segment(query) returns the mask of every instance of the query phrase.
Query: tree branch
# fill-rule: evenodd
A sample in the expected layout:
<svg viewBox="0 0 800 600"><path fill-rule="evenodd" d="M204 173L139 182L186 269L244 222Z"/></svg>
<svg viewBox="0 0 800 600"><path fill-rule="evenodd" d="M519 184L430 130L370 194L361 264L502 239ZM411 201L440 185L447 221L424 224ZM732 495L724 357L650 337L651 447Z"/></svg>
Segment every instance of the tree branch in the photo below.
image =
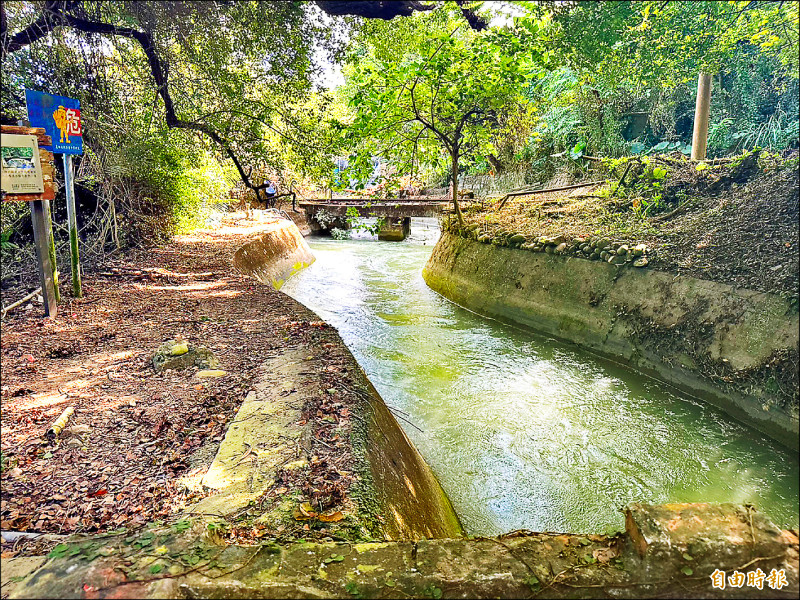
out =
<svg viewBox="0 0 800 600"><path fill-rule="evenodd" d="M67 26L82 32L103 35L117 36L135 40L144 52L157 87L157 92L164 102L166 123L168 127L195 131L206 135L219 145L233 162L245 186L253 190L261 201L260 190L265 189L264 185L258 186L252 183L250 177L251 171L246 174L243 166L230 144L217 131L205 124L181 119L177 116L168 86L168 69L157 54L151 35L147 32L102 22L90 21L62 11L63 3L50 0L46 3L41 15L30 26L14 35L2 48L3 57L41 39L58 27ZM3 42L7 32L3 31Z"/></svg>

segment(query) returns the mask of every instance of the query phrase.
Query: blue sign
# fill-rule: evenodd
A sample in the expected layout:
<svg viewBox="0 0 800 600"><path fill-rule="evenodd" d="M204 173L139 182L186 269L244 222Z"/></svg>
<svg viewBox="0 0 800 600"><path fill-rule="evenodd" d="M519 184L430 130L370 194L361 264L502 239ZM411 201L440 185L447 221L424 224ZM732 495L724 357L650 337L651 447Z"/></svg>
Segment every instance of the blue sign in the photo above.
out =
<svg viewBox="0 0 800 600"><path fill-rule="evenodd" d="M80 106L79 100L25 89L25 93L29 120L32 127L44 128L53 141L52 146L40 146L55 153L70 154L83 154L82 129Z"/></svg>

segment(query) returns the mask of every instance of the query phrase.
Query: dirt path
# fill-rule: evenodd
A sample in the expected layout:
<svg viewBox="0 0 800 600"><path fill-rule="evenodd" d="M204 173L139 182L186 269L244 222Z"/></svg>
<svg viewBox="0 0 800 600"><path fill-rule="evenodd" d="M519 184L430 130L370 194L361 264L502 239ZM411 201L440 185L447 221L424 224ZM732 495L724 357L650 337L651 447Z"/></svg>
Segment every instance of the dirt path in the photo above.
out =
<svg viewBox="0 0 800 600"><path fill-rule="evenodd" d="M198 484L209 469L227 427L253 385L260 364L289 350L300 352L308 359L304 367L307 377L294 380L294 387L306 391L301 424L317 418L322 423L312 429L320 483L340 504L350 480L334 473L335 482L327 481L324 454L336 455L336 468L346 474L347 449L330 429L333 422L342 430L348 411L325 395L345 369L336 364L349 358L335 333L295 301L232 270L231 256L246 240L254 238L263 224L239 220L220 229L178 237L168 246L134 252L97 273L85 274L83 299L65 301L56 320L42 319L39 308L9 314L2 329L2 502L0 513L2 530L62 533L107 531L170 517L214 492ZM151 360L160 343L178 336L211 349L229 375L215 379L198 379L195 370L155 372ZM76 410L57 446L43 444L43 435L52 422L69 406ZM271 491L290 492L291 481L273 484ZM10 548L4 547L4 556L14 555ZM313 350L325 346L318 357Z"/></svg>

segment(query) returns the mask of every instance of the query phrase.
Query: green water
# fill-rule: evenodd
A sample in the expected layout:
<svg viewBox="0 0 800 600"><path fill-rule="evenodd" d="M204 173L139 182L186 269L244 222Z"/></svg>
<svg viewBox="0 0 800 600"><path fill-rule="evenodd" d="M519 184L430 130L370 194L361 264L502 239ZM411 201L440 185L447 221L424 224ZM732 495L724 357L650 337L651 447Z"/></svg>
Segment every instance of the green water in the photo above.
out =
<svg viewBox="0 0 800 600"><path fill-rule="evenodd" d="M488 535L514 530L596 532L623 525L620 507L632 501L663 502L706 501L752 503L783 527L798 527L798 456L726 416L721 412L654 381L556 341L486 319L453 304L429 290L420 274L438 233L430 222L412 230L412 238L402 243L367 241L310 241L317 262L286 283L283 290L334 325L388 405L422 430L399 421L439 478L469 534Z"/></svg>

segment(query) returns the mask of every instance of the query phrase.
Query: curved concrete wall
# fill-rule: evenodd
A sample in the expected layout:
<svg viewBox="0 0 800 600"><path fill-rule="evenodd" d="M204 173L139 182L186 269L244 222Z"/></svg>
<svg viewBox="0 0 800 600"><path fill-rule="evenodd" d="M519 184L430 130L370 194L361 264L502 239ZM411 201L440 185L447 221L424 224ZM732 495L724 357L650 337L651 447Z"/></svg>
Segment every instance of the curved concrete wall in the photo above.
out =
<svg viewBox="0 0 800 600"><path fill-rule="evenodd" d="M798 308L777 295L736 288L724 284L645 269L619 268L611 264L482 244L444 231L422 274L428 285L443 296L471 310L559 338L625 363L722 408L735 417L794 449L798 447L798 393L796 389L798 352Z"/></svg>
<svg viewBox="0 0 800 600"><path fill-rule="evenodd" d="M451 538L463 535L463 530L449 500L431 469L405 434L352 355L347 351L351 365L348 369L359 392L359 405L351 410L356 416L353 423L352 450L360 464L361 490L356 496L362 518L370 521L368 528L392 540L440 537ZM234 265L238 270L278 289L287 278L313 262L314 257L296 225L289 221L279 221L258 239L243 246L234 254ZM344 343L337 335L337 342L346 350Z"/></svg>
<svg viewBox="0 0 800 600"><path fill-rule="evenodd" d="M257 239L243 246L234 254L233 263L237 270L277 289L291 276L314 262L314 257L297 226L292 221L280 220L267 226L266 232Z"/></svg>
<svg viewBox="0 0 800 600"><path fill-rule="evenodd" d="M380 527L388 540L414 540L424 538L453 538L463 536L463 531L457 516L446 494L429 466L405 434L379 395L362 371L357 368L370 392L366 413L369 417L366 428L367 435L362 442L366 455L374 492L378 501L382 521Z"/></svg>

